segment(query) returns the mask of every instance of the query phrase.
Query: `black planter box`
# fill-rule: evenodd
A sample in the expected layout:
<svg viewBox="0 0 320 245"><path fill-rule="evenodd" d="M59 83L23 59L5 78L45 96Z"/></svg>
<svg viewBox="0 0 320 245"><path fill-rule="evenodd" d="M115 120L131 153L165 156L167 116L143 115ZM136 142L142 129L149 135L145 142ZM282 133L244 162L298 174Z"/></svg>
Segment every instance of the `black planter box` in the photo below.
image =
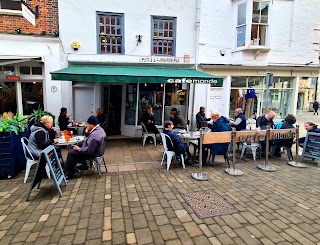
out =
<svg viewBox="0 0 320 245"><path fill-rule="evenodd" d="M21 142L21 138L24 137L29 138L30 132L26 131L17 135L13 132L4 132L0 133L0 177L10 178L21 172L22 169L25 169L26 164L26 160L24 154Z"/></svg>

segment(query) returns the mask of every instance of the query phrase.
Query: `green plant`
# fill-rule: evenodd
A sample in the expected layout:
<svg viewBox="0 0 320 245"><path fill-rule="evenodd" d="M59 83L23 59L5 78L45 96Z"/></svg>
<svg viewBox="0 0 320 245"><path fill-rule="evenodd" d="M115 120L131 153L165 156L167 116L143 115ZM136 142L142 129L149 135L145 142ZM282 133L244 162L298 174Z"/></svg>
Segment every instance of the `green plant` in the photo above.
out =
<svg viewBox="0 0 320 245"><path fill-rule="evenodd" d="M21 131L22 132L26 131L28 127L27 119L28 118L18 113L16 113L16 114L13 118L9 119L5 119L3 118L0 122L0 132L8 132L12 131L16 134L18 135Z"/></svg>
<svg viewBox="0 0 320 245"><path fill-rule="evenodd" d="M35 122L39 122L42 116L47 115L48 115L54 118L54 115L47 111L42 110L39 105L38 110L33 110L33 113L28 117L28 121L29 125L31 125L35 123Z"/></svg>

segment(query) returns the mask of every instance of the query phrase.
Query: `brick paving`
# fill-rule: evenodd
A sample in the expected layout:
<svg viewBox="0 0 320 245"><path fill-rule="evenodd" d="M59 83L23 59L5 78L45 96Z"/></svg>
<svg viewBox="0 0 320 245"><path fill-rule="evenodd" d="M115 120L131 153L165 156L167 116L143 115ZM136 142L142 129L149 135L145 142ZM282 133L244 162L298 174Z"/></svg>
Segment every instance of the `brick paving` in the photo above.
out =
<svg viewBox="0 0 320 245"><path fill-rule="evenodd" d="M177 164L172 166L169 172L160 163L162 152L162 145L143 147L137 142L110 141L106 154L109 173L103 172L100 180L95 173L86 173L80 178L69 181L66 187L62 186L63 195L60 199L52 181L44 178L41 190L33 189L30 202L25 201L33 173L29 177L27 184L23 184L24 171L13 179L0 180L0 244L162 244L304 244L320 244L320 169L316 167L316 162L308 161L308 168L302 169L294 168L286 164L286 157L284 153L281 159L271 159L272 163L278 170L273 173L258 170L256 166L264 160L252 161L251 155L247 156L246 161L238 164L238 168L244 171L244 177L233 177L224 173L226 165L221 158L217 157L214 167L206 167L205 171L211 176L209 181L201 182L191 179L191 173L198 170L189 166L183 169ZM210 218L199 219L180 194L199 190L213 190L238 209L238 213Z"/></svg>

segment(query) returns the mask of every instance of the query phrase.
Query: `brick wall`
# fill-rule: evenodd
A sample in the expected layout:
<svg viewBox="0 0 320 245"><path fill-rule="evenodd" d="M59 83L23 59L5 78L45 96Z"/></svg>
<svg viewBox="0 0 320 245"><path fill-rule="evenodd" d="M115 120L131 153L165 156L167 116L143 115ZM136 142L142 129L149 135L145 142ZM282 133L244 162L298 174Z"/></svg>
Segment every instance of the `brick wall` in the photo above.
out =
<svg viewBox="0 0 320 245"><path fill-rule="evenodd" d="M27 0L27 4L34 13L36 12L36 6L39 5L39 16L36 20L36 26L34 26L27 20L22 16L10 15L0 14L0 33L12 33L16 34L15 30L20 28L21 34L34 35L54 35L54 32L58 31L59 28L58 23L58 0Z"/></svg>

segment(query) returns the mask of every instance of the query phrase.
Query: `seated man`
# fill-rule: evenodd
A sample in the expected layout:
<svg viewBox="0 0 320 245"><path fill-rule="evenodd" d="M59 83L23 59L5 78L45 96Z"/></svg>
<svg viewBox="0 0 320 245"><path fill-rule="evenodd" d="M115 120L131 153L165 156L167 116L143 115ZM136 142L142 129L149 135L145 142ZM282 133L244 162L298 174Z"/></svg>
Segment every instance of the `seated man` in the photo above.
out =
<svg viewBox="0 0 320 245"><path fill-rule="evenodd" d="M273 120L276 116L276 114L274 111L270 111L266 114L258 117L256 121L256 130L266 130L269 125L271 130L272 129L274 128L274 124ZM264 155L266 154L266 141L261 141L261 151L262 155ZM273 143L273 142L270 143L270 149ZM269 148L267 151L269 152L270 150Z"/></svg>
<svg viewBox="0 0 320 245"><path fill-rule="evenodd" d="M289 161L293 161L293 157L291 149L293 143L293 139L279 139L274 141L273 155L277 157L281 157L280 148L283 147L287 150L288 159ZM296 128L292 125L296 122L296 118L294 115L288 114L290 115L287 115L280 127L279 129L285 129Z"/></svg>
<svg viewBox="0 0 320 245"><path fill-rule="evenodd" d="M147 106L146 110L141 118L141 122L146 126L147 131L155 134L159 134L159 130L157 128L154 123L155 119L153 115L153 110L151 106Z"/></svg>
<svg viewBox="0 0 320 245"><path fill-rule="evenodd" d="M183 117L183 116L179 114L176 108L172 108L170 114L170 119L173 123L175 129L178 128L182 129L186 129L187 127L187 122Z"/></svg>
<svg viewBox="0 0 320 245"><path fill-rule="evenodd" d="M172 130L173 128L173 122L169 120L168 120L164 122L164 129L163 133L169 136L172 142L173 146L173 149L170 142L167 142L167 146L169 151L174 151L178 157L181 154L185 155L186 152L188 156L189 159L191 156L188 145L187 143L182 143L180 137L175 134Z"/></svg>
<svg viewBox="0 0 320 245"><path fill-rule="evenodd" d="M230 122L228 118L221 116L220 112L217 110L213 110L211 113L212 124L207 125L211 130L211 132L218 132L231 131L231 127L229 125ZM206 163L206 161L208 153L207 154L206 148L207 148L211 149L211 153L213 157L213 162L214 160L215 155L224 155L228 152L229 143L215 143L217 144L213 144L205 145L203 147L203 155L202 159L204 166Z"/></svg>
<svg viewBox="0 0 320 245"><path fill-rule="evenodd" d="M206 118L205 111L205 107L201 106L200 109L200 110L196 115L196 124L198 129L200 129L202 127L207 127L208 125L207 121L208 121L212 120L210 118Z"/></svg>
<svg viewBox="0 0 320 245"><path fill-rule="evenodd" d="M97 119L95 116L90 116L87 121L87 129L88 135L81 147L75 145L68 153L65 170L69 173L65 176L70 179L75 177L75 173L74 169L77 162L81 162L87 158L90 158L100 156L104 149L104 142L106 135L103 129L101 128Z"/></svg>

